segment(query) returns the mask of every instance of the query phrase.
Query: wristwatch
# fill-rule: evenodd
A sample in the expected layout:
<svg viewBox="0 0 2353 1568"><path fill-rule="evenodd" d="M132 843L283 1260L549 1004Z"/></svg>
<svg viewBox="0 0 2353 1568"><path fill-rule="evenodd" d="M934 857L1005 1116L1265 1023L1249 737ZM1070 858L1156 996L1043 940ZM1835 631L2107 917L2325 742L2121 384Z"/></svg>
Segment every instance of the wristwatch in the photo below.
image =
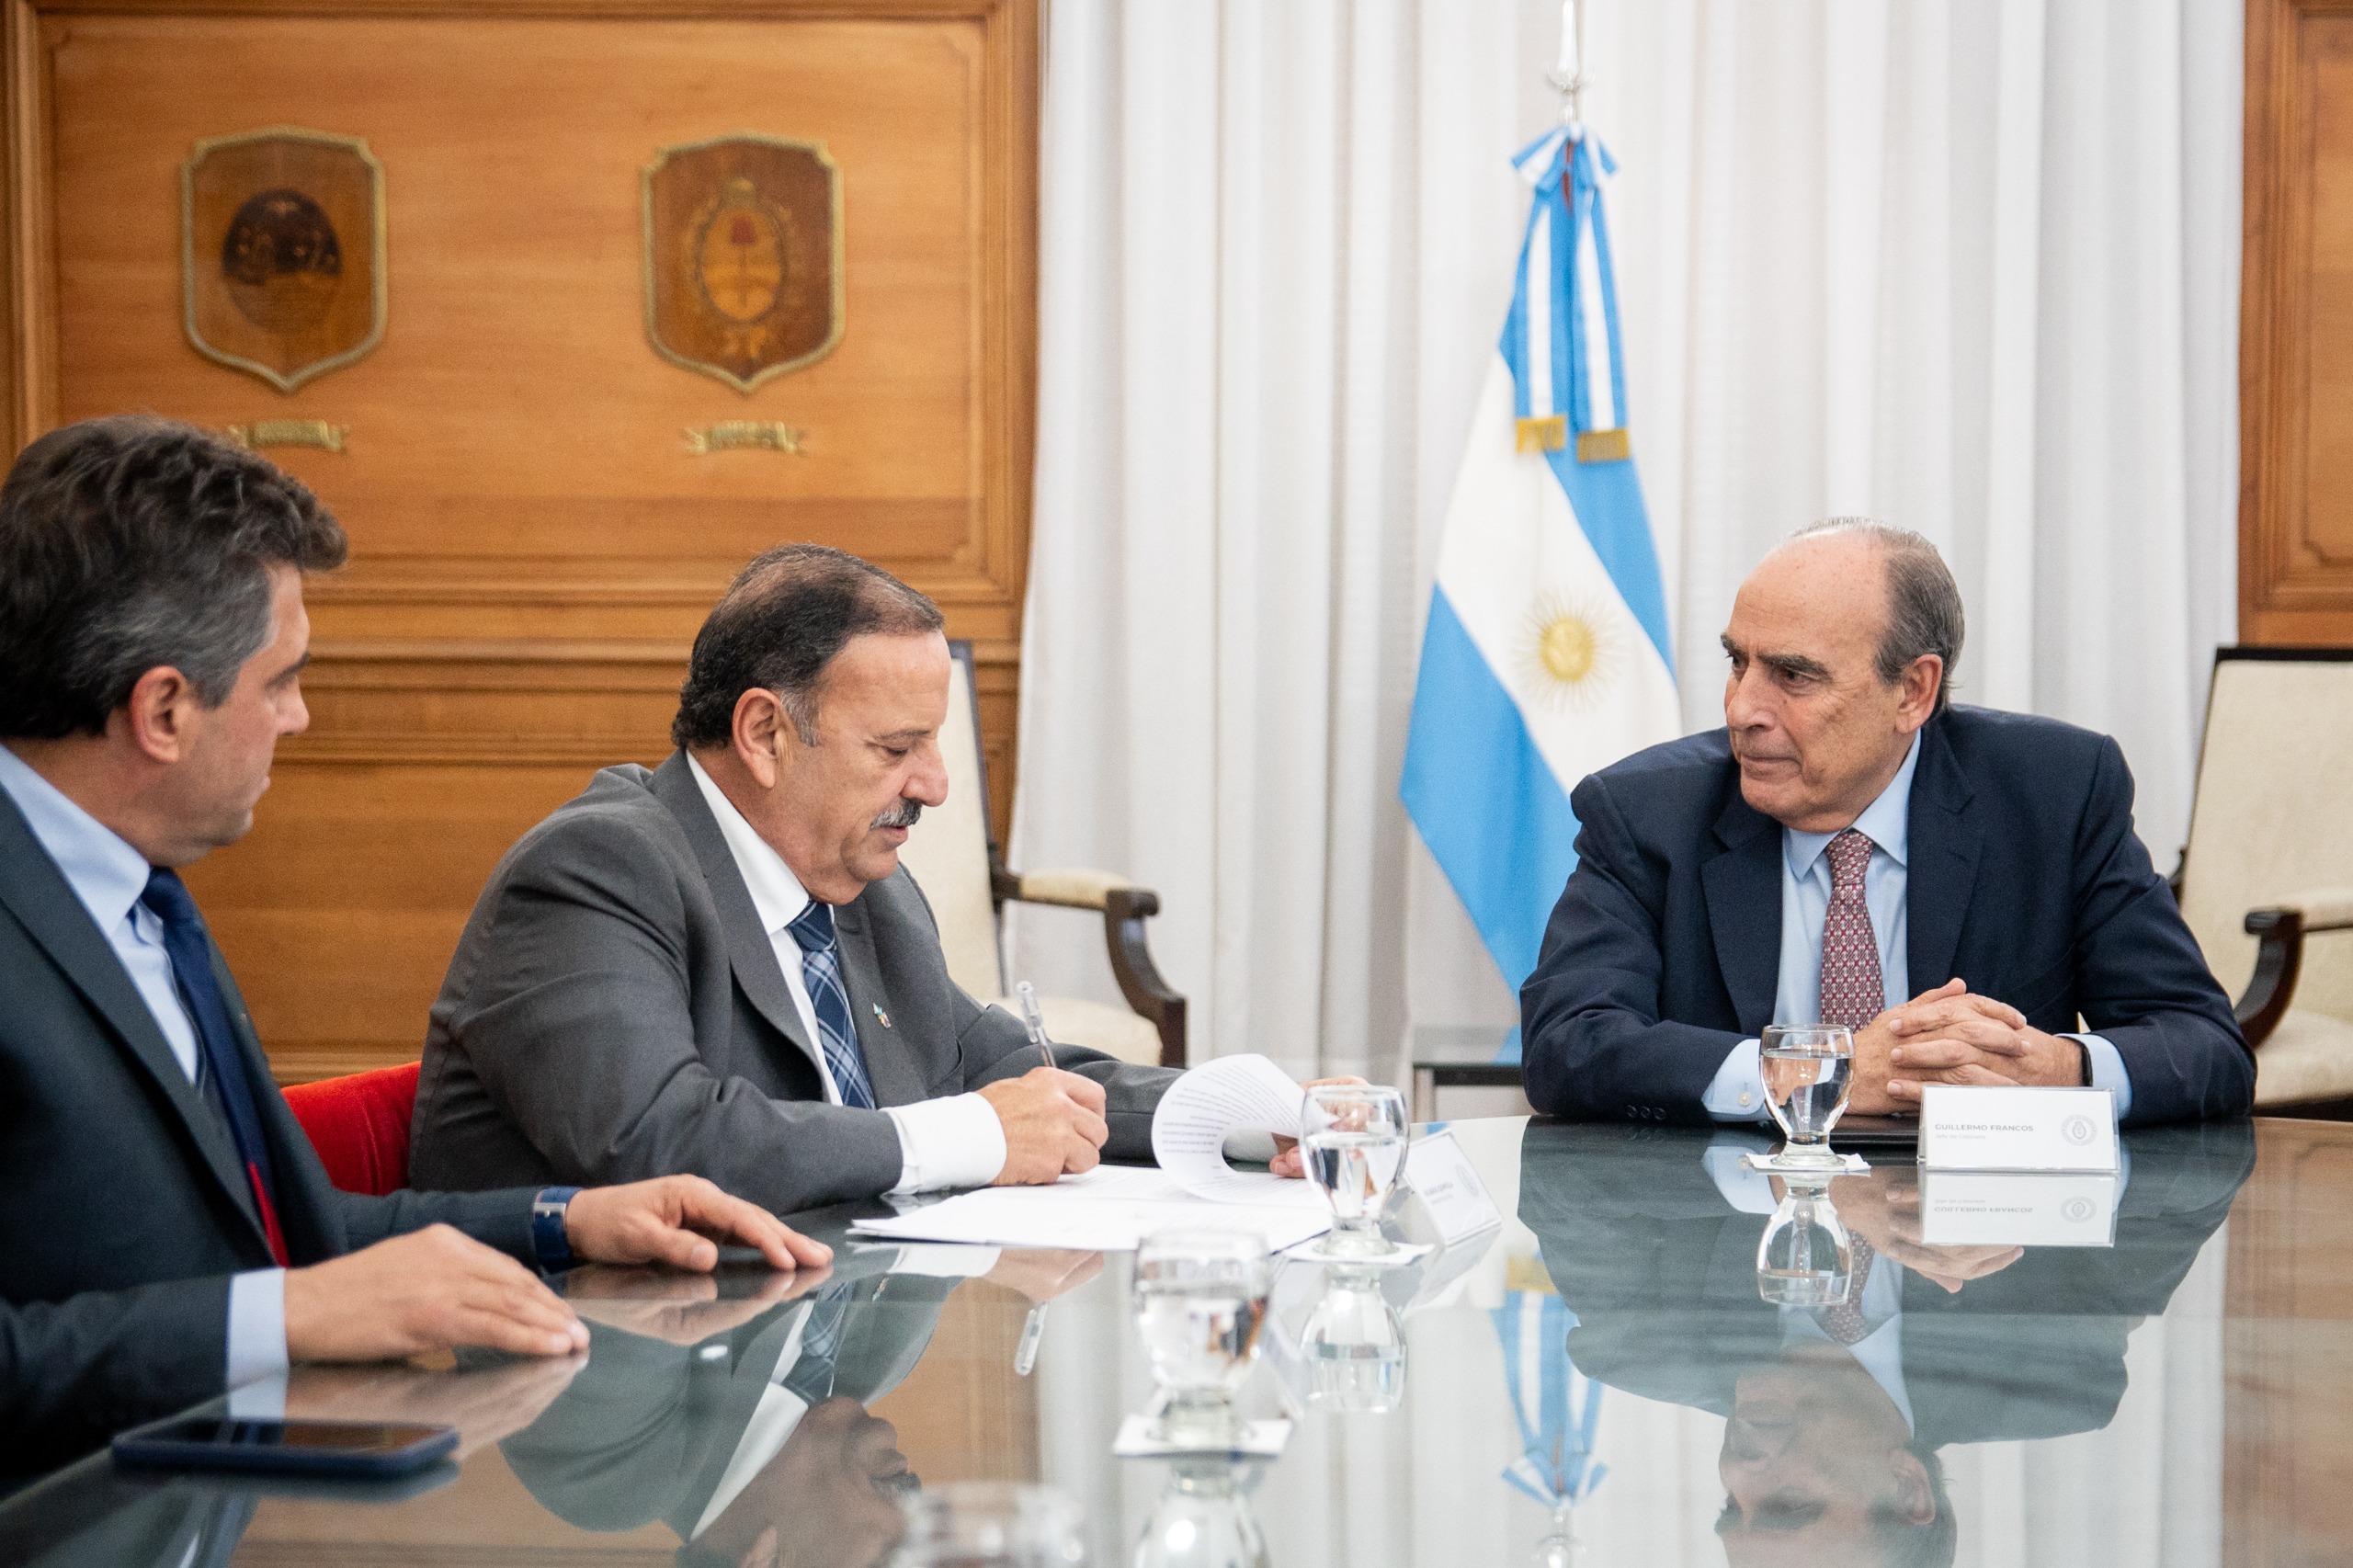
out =
<svg viewBox="0 0 2353 1568"><path fill-rule="evenodd" d="M582 1189L576 1187L551 1187L540 1189L533 1200L531 1215L532 1237L537 1264L543 1272L554 1272L572 1267L576 1260L568 1241L565 1227L565 1216L570 1200Z"/></svg>

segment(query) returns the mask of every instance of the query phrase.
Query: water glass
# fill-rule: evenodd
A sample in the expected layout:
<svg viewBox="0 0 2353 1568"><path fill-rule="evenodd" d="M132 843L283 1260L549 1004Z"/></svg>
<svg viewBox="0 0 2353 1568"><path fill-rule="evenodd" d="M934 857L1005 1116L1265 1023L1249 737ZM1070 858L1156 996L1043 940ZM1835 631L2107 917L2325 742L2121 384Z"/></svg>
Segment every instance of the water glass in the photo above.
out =
<svg viewBox="0 0 2353 1568"><path fill-rule="evenodd" d="M1174 1229L1146 1237L1137 1253L1133 1290L1139 1331L1163 1402L1153 1436L1165 1442L1212 1445L1230 1441L1239 1431L1233 1403L1256 1358L1271 1281L1271 1265L1264 1237L1249 1231Z"/></svg>
<svg viewBox="0 0 2353 1568"><path fill-rule="evenodd" d="M1248 1504L1247 1493L1255 1479L1255 1467L1220 1458L1175 1460L1167 1487L1146 1523L1131 1561L1133 1568L1269 1568L1265 1538Z"/></svg>
<svg viewBox="0 0 2353 1568"><path fill-rule="evenodd" d="M1829 1197L1830 1177L1794 1176L1786 1178L1783 1193L1758 1244L1756 1269L1760 1298L1778 1306L1813 1308L1839 1305L1849 1298L1854 1254L1851 1239Z"/></svg>
<svg viewBox="0 0 2353 1568"><path fill-rule="evenodd" d="M1787 1141L1773 1161L1773 1168L1836 1168L1841 1162L1831 1147L1828 1136L1848 1104L1852 1089L1853 1044L1851 1029L1844 1026L1773 1026L1762 1031L1760 1074L1768 1110Z"/></svg>
<svg viewBox="0 0 2353 1568"><path fill-rule="evenodd" d="M1082 1512L1068 1495L1050 1486L998 1482L959 1482L914 1493L901 1501L909 1526L892 1562L894 1568L1070 1568L1086 1561Z"/></svg>
<svg viewBox="0 0 2353 1568"><path fill-rule="evenodd" d="M1324 1193L1334 1213L1334 1226L1314 1250L1323 1256L1365 1259L1386 1257L1394 1250L1381 1231L1381 1219L1402 1169L1409 1138L1404 1101L1398 1090L1381 1085L1320 1085L1305 1091L1302 1122L1302 1151L1307 1175Z"/></svg>

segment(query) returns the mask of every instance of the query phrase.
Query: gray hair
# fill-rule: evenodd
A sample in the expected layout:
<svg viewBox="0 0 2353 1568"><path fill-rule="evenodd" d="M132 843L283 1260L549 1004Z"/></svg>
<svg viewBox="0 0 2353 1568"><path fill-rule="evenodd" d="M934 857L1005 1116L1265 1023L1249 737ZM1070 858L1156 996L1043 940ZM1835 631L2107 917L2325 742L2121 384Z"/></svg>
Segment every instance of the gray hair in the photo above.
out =
<svg viewBox="0 0 2353 1568"><path fill-rule="evenodd" d="M1953 576L1933 543L1920 533L1869 517L1838 516L1812 524L1790 536L1791 541L1834 533L1860 533L1879 547L1886 570L1888 620L1876 653L1876 670L1883 682L1893 685L1917 658L1931 653L1940 656L1942 668L1934 713L1940 714L1948 709L1965 634L1964 605Z"/></svg>

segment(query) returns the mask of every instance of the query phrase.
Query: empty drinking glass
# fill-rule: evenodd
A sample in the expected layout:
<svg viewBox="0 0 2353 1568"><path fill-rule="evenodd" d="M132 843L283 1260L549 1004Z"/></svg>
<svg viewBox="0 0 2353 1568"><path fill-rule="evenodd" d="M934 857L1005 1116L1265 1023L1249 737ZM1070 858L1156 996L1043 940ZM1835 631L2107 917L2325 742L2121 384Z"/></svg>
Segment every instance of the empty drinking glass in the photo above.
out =
<svg viewBox="0 0 2353 1568"><path fill-rule="evenodd" d="M1397 1251L1382 1234L1380 1221L1404 1165L1409 1128L1403 1096L1394 1088L1378 1085L1347 1084L1312 1086L1305 1092L1302 1122L1302 1151L1308 1177L1324 1191L1334 1215L1334 1226L1314 1250L1320 1256L1364 1260L1388 1257Z"/></svg>
<svg viewBox="0 0 2353 1568"><path fill-rule="evenodd" d="M1134 1279L1135 1310L1142 1339L1163 1400L1153 1434L1160 1442L1212 1447L1232 1442L1240 1430L1232 1402L1251 1371L1267 1311L1271 1270L1266 1242L1256 1232L1175 1229L1146 1237L1137 1254Z"/></svg>
<svg viewBox="0 0 2353 1568"><path fill-rule="evenodd" d="M1842 1163L1829 1143L1829 1134L1848 1104L1852 1086L1853 1041L1851 1030L1844 1026L1775 1026L1767 1027L1761 1038L1760 1074L1768 1110L1786 1138L1785 1146L1764 1165L1775 1170L1835 1169Z"/></svg>

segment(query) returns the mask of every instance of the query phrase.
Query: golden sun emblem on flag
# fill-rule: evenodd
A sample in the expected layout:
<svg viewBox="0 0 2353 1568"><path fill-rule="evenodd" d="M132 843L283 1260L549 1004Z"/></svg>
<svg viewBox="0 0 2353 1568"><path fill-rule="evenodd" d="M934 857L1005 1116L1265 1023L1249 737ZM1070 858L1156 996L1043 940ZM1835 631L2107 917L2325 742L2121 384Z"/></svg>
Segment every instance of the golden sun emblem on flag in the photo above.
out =
<svg viewBox="0 0 2353 1568"><path fill-rule="evenodd" d="M1622 637L1618 623L1606 606L1591 596L1571 590L1556 590L1540 597L1529 610L1520 658L1527 690L1531 696L1561 710L1586 710L1593 707L1606 692L1622 655Z"/></svg>

